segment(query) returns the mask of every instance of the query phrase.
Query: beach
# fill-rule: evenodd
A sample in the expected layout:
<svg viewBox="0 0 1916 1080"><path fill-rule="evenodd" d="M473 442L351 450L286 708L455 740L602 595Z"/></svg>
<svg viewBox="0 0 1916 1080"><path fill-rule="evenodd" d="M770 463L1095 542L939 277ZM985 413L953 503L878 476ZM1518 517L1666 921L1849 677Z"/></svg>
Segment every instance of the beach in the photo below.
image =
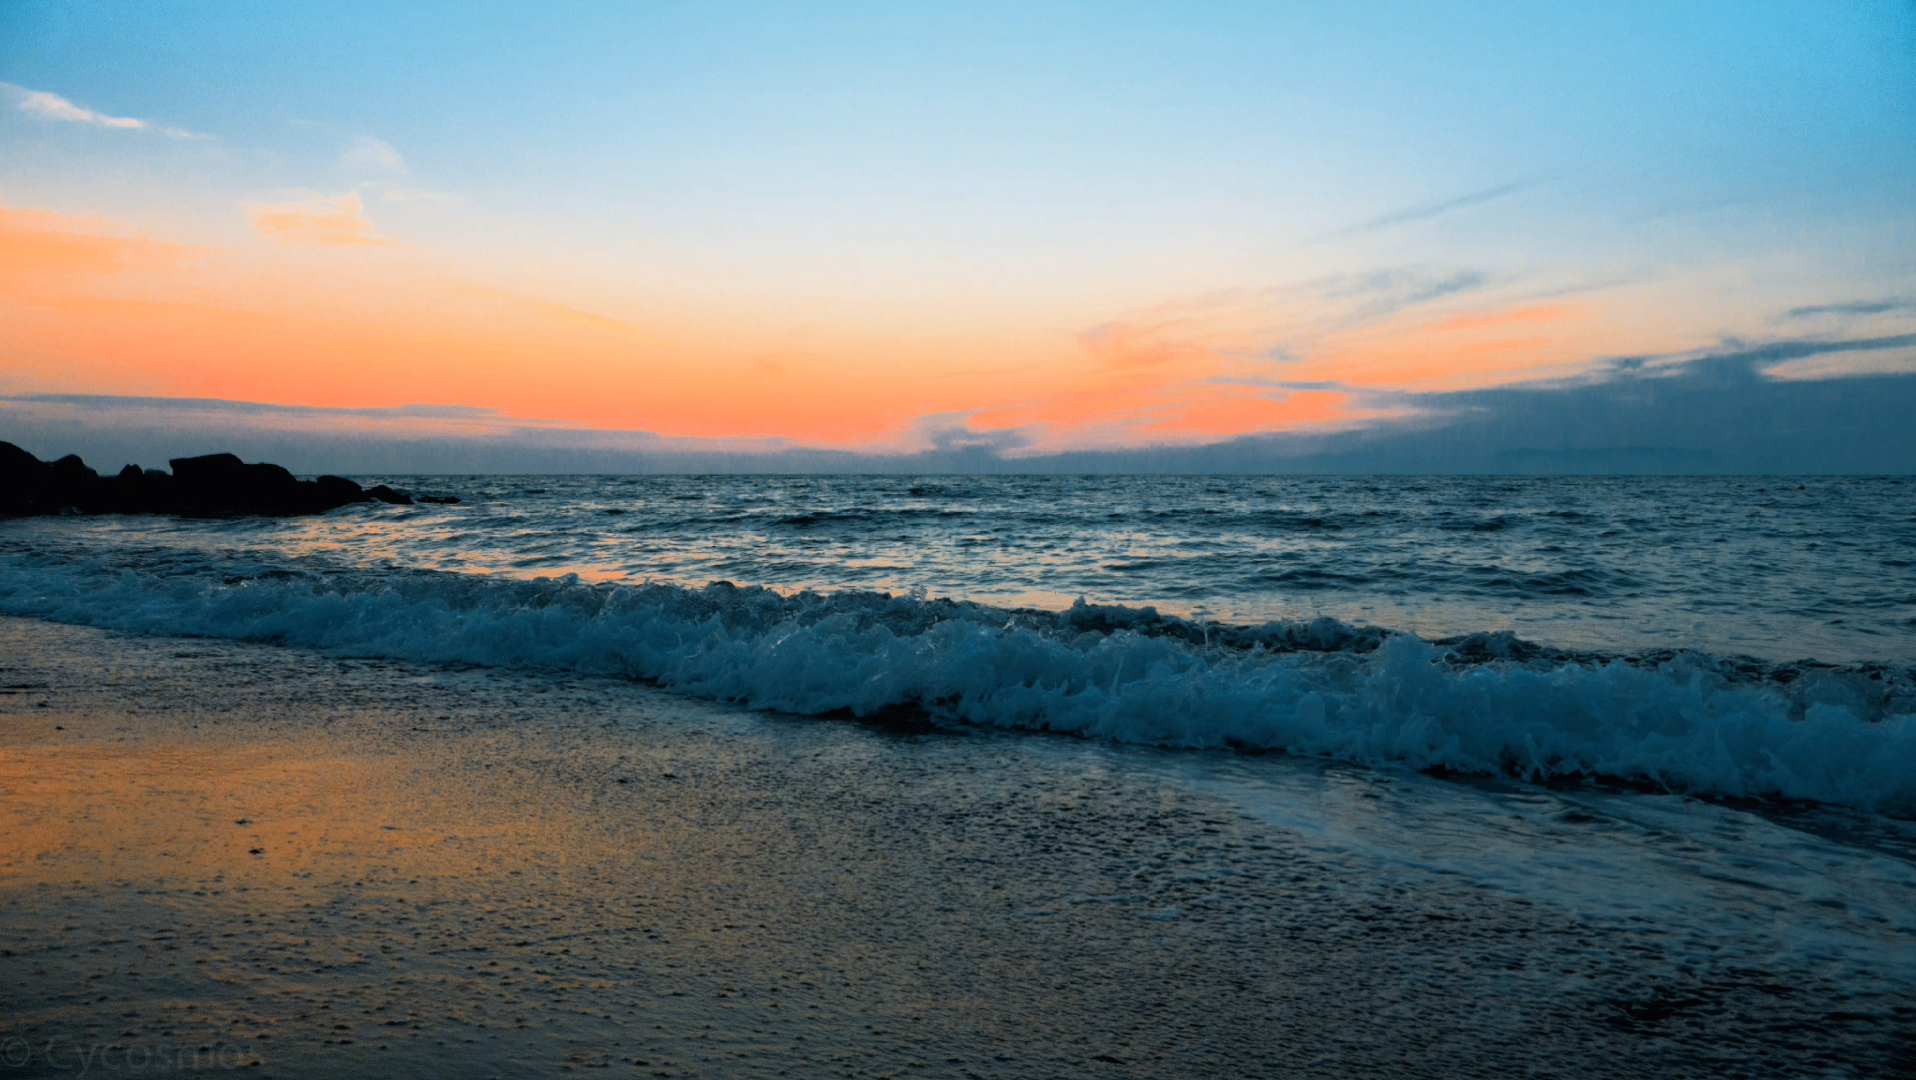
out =
<svg viewBox="0 0 1916 1080"><path fill-rule="evenodd" d="M1835 840L1738 810L1672 797L1664 810L1730 826L1672 838L1695 881L1643 855L1644 833L1605 809L1659 799L1476 784L1272 756L1180 753L1063 738L746 712L614 679L349 658L255 643L141 637L9 618L0 623L5 658L1 998L11 1076L243 1066L258 1075L516 1076L603 1067L622 1075L744 1076L1587 1075L1885 1075L1910 1068L1912 876L1896 823L1857 817ZM1445 815L1503 835L1502 876L1444 865ZM1664 901L1605 900L1605 845L1620 849L1624 871ZM1428 831L1422 863L1378 840L1414 815ZM1719 892L1686 909L1680 894L1705 878ZM1716 857L1744 867L1740 882L1717 872Z"/></svg>
<svg viewBox="0 0 1916 1080"><path fill-rule="evenodd" d="M116 4L13 0L0 5L0 1079L80 1076L915 1078L938 1080L1916 1078L1916 3L1458 5Z"/></svg>
<svg viewBox="0 0 1916 1080"><path fill-rule="evenodd" d="M0 1080L63 1076L921 1078L932 1080L1916 1079L1916 3L1417 4L119 4L0 2Z"/></svg>

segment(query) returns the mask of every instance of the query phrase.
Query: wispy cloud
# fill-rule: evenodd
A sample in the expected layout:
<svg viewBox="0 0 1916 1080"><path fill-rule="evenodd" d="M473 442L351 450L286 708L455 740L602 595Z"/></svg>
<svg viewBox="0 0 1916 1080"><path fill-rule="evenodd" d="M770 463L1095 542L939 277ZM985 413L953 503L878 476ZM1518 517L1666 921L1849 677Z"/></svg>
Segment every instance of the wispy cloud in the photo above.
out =
<svg viewBox="0 0 1916 1080"><path fill-rule="evenodd" d="M1116 320L1094 326L1078 334L1078 342L1085 351L1110 367L1131 369L1160 367L1205 354L1207 349L1184 336L1191 328L1174 321L1145 324Z"/></svg>
<svg viewBox="0 0 1916 1080"><path fill-rule="evenodd" d="M404 175L408 170L403 157L393 145L383 140L368 136L361 136L338 158L340 166L355 171L381 171Z"/></svg>
<svg viewBox="0 0 1916 1080"><path fill-rule="evenodd" d="M154 269L177 265L190 252L187 248L119 230L98 219L0 207L0 292L47 286L62 276L108 274L129 270Z"/></svg>
<svg viewBox="0 0 1916 1080"><path fill-rule="evenodd" d="M443 205L461 202L463 198L456 193L409 187L389 187L381 185L368 185L376 191L380 199L386 202L408 204Z"/></svg>
<svg viewBox="0 0 1916 1080"><path fill-rule="evenodd" d="M1737 357L1751 361L1754 370L1773 380L1814 381L1870 375L1916 373L1916 334L1901 334L1849 340L1784 342L1752 347Z"/></svg>
<svg viewBox="0 0 1916 1080"><path fill-rule="evenodd" d="M1465 313L1425 324L1424 329L1434 331L1498 328L1522 324L1560 321L1573 310L1565 305L1528 305L1523 306Z"/></svg>
<svg viewBox="0 0 1916 1080"><path fill-rule="evenodd" d="M1777 363L1840 355L1865 356L1916 346L1916 334L1872 338L1732 344L1687 355L1651 356L1579 379L1431 393L1381 393L1335 383L1293 384L1294 394L1211 395L1173 400L1140 419L1148 438L1139 441L1135 424L1102 446L1084 428L1060 443L1037 425L1010 429L985 425L971 411L921 415L897 444L860 450L809 445L773 438L669 438L640 430L586 428L573 422L524 418L487 408L421 405L374 408L269 405L244 401L51 394L0 395L0 415L10 440L45 458L77 451L97 465L226 450L311 473L792 472L859 473L1484 473L1908 473L1916 470L1916 372L1863 370L1820 382L1776 376Z"/></svg>
<svg viewBox="0 0 1916 1080"><path fill-rule="evenodd" d="M375 236L372 224L365 218L361 198L357 190L336 196L321 195L291 203L249 206L248 210L254 229L263 236L284 244L394 246L393 242Z"/></svg>
<svg viewBox="0 0 1916 1080"><path fill-rule="evenodd" d="M1895 299L1852 302L1805 306L1790 309L1785 314L1785 318L1803 318L1824 315L1870 315L1909 310L1916 310L1916 302Z"/></svg>
<svg viewBox="0 0 1916 1080"><path fill-rule="evenodd" d="M911 421L909 442L915 450L928 450L941 453L976 453L995 455L1018 450L1031 442L1028 432L1018 428L980 429L970 426L976 410L923 415Z"/></svg>
<svg viewBox="0 0 1916 1080"><path fill-rule="evenodd" d="M33 90L12 84L0 83L0 89L13 98L19 111L50 121L77 123L110 129L154 131L174 138L195 138L194 133L182 129L157 125L138 118L114 116L81 106L55 93Z"/></svg>
<svg viewBox="0 0 1916 1080"><path fill-rule="evenodd" d="M1441 201L1405 208L1387 213L1331 234L1335 236L1349 236L1427 220L1459 210L1487 203L1538 186L1542 181L1530 180L1501 185Z"/></svg>
<svg viewBox="0 0 1916 1080"><path fill-rule="evenodd" d="M1342 321L1343 326L1358 326L1378 322L1407 309L1431 303L1459 294L1482 289L1491 283L1489 276L1481 271L1465 269L1435 275L1421 270L1396 269L1324 279L1316 284L1326 298L1338 301L1357 301Z"/></svg>
<svg viewBox="0 0 1916 1080"><path fill-rule="evenodd" d="M77 451L94 463L133 461L161 467L170 456L218 451L236 452L249 460L271 460L302 472L390 472L401 465L430 472L573 471L848 471L877 458L850 452L808 448L785 438L674 438L642 430L593 428L571 421L513 415L485 407L421 404L386 407L336 407L274 404L215 398L170 398L48 393L0 394L0 424L16 444L50 458ZM968 453L989 458L1003 445L996 442ZM961 436L954 438L957 453L967 453Z"/></svg>

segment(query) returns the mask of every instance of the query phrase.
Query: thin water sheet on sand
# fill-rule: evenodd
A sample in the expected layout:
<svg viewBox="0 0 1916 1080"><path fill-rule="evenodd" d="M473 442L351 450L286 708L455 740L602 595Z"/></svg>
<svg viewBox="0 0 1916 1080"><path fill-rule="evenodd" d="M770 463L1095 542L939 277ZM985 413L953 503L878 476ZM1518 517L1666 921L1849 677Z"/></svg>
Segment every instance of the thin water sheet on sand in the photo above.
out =
<svg viewBox="0 0 1916 1080"><path fill-rule="evenodd" d="M148 638L9 618L0 626L0 981L0 1076L232 1069L277 1076L527 1076L598 1067L634 1076L1378 1076L1887 1075L1916 1068L1908 1037L1916 1022L1916 878L1896 827L1829 837L1723 806L1446 782L1288 759L1166 752L1067 739L798 720L693 702L624 681L336 658L268 645Z"/></svg>

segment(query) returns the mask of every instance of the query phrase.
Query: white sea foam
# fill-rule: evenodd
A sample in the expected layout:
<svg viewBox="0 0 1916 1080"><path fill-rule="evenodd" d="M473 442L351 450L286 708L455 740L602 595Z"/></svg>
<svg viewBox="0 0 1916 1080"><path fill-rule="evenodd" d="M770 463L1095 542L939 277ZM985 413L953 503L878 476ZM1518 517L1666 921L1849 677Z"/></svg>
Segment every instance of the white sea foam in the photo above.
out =
<svg viewBox="0 0 1916 1080"><path fill-rule="evenodd" d="M1041 613L871 593L783 594L760 588L594 585L570 577L532 581L432 572L326 576L139 569L106 562L12 553L0 561L0 611L143 633L276 641L351 655L574 671L648 679L691 695L802 714L872 714L904 705L945 720L1175 747L1227 747L1536 778L1591 773L1699 793L1805 799L1899 812L1916 809L1916 720L1906 698L1885 697L1860 672L1780 684L1726 674L1722 660L1678 653L1657 661L1498 659L1495 638L1468 663L1442 644L1323 620L1213 632L1145 609L1107 608Z"/></svg>

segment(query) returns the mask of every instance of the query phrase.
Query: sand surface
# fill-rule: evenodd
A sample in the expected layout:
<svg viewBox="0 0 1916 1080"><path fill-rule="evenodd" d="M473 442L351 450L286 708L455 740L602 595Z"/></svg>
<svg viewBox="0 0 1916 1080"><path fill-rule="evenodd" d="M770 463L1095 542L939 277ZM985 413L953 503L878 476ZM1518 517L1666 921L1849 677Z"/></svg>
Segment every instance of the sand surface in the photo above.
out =
<svg viewBox="0 0 1916 1080"><path fill-rule="evenodd" d="M1597 918L1459 874L1390 868L1232 795L1265 780L1360 817L1443 781L1314 763L1115 748L1062 738L934 731L743 713L612 680L346 660L264 645L137 638L12 618L0 626L0 1077L245 1070L246 1075L511 1077L605 1068L613 1075L941 1077L1886 1075L1916 1069L1916 992L1904 982L1805 961L1697 960L1737 952L1736 923L1715 943L1644 918ZM1893 949L1911 942L1894 873L1856 918ZM1768 902L1732 881L1724 904Z"/></svg>

